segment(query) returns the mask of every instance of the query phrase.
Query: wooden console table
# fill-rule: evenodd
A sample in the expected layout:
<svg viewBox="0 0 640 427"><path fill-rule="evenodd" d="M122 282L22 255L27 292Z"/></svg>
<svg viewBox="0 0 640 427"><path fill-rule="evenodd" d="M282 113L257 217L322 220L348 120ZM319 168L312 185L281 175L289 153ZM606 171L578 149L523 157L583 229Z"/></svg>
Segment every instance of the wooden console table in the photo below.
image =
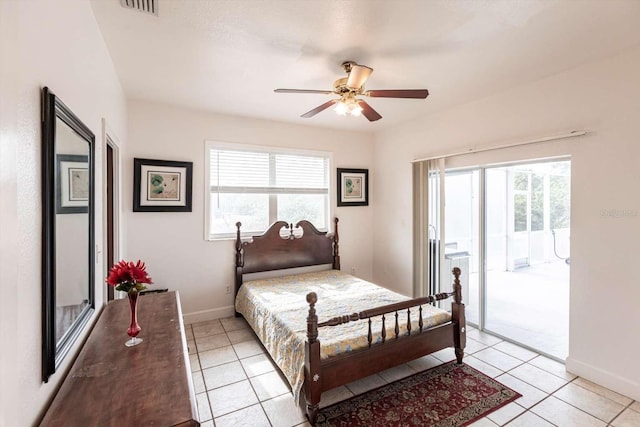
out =
<svg viewBox="0 0 640 427"><path fill-rule="evenodd" d="M142 329L139 336L144 341L135 347L126 347L124 343L128 338L126 331L130 320L128 299L112 301L105 307L88 339L45 415L41 425L46 426L198 426L195 398L179 299L177 291L140 296L138 300L138 322Z"/></svg>

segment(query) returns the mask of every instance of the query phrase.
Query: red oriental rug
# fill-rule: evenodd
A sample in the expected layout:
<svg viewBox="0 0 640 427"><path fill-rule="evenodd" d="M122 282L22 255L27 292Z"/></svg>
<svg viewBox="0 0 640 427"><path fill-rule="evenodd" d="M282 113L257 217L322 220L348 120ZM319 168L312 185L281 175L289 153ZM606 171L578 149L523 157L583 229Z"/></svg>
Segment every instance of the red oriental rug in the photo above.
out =
<svg viewBox="0 0 640 427"><path fill-rule="evenodd" d="M452 427L465 426L522 396L516 392L491 378L465 364L459 365L453 361L370 391L363 394L320 410L316 426L321 427L375 427L423 427L427 426L442 427Z"/></svg>

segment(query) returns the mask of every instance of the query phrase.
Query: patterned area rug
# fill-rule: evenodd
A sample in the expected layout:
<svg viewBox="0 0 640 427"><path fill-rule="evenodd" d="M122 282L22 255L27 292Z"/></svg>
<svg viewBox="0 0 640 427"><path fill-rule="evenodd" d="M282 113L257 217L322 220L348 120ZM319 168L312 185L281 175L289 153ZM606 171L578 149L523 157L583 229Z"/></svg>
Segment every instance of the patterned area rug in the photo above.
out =
<svg viewBox="0 0 640 427"><path fill-rule="evenodd" d="M321 427L331 427L336 426L347 427L392 427L428 426L447 427L465 426L522 396L502 384L465 364L459 365L453 361L414 375L320 410L316 426Z"/></svg>

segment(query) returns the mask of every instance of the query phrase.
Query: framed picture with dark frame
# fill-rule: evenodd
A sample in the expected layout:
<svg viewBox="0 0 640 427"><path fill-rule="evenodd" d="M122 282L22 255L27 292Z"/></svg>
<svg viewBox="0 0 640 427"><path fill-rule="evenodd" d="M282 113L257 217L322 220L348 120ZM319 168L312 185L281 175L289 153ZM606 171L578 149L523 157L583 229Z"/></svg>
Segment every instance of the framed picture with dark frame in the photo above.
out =
<svg viewBox="0 0 640 427"><path fill-rule="evenodd" d="M337 206L368 206L368 169L357 169L337 168Z"/></svg>
<svg viewBox="0 0 640 427"><path fill-rule="evenodd" d="M58 184L56 194L56 214L64 214L88 213L89 195L89 168L87 155L59 154L56 157L57 179Z"/></svg>
<svg viewBox="0 0 640 427"><path fill-rule="evenodd" d="M192 180L193 162L185 162L135 158L134 159L134 191L133 212L192 212Z"/></svg>

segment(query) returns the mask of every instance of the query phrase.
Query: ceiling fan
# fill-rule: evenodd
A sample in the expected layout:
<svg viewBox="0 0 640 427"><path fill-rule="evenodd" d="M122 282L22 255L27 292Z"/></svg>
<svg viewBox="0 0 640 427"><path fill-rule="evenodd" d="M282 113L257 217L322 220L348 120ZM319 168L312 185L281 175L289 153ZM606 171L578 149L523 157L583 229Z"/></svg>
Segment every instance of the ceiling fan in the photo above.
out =
<svg viewBox="0 0 640 427"><path fill-rule="evenodd" d="M347 76L336 80L333 85L333 90L282 89L274 89L275 93L301 93L332 94L339 95L338 99L331 100L301 115L304 118L309 118L336 104L335 110L337 114L358 116L362 114L370 121L378 120L383 117L366 102L357 96L388 98L402 98L425 99L429 93L427 89L370 90L364 90L364 83L373 71L372 68L349 61L345 61L341 64Z"/></svg>

